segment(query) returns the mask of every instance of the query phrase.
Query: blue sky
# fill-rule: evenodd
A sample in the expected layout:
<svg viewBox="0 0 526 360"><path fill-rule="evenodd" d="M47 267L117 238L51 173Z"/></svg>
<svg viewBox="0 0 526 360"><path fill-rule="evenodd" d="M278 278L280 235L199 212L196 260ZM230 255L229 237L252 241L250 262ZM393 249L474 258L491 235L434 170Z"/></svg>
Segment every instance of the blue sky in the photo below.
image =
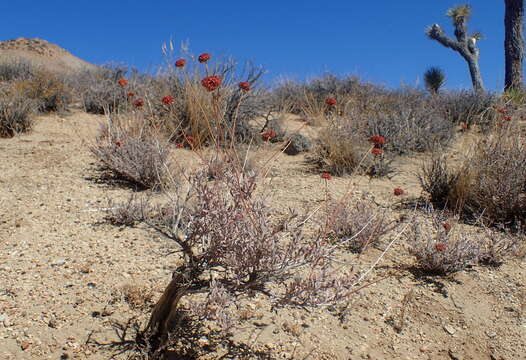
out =
<svg viewBox="0 0 526 360"><path fill-rule="evenodd" d="M0 41L20 37L39 37L60 45L83 59L98 64L112 61L125 63L145 70L162 62L161 44L171 38L178 44L187 40L193 53L209 52L214 55L234 56L239 61L250 60L265 67L268 71L265 79L270 83L282 77L300 80L330 72L340 75L357 75L366 80L396 87L403 83L412 85L421 83L422 74L428 66L439 66L446 72L448 88L472 87L465 61L456 53L426 38L424 31L426 26L435 23L441 24L452 36L450 19L445 16L446 10L460 1L390 0L362 1L339 0L327 1L295 0L267 1L235 0L166 1L148 0L137 1L93 0L32 0L28 1L4 0L0 2L0 11L3 15L0 24ZM486 87L490 89L501 89L504 80L503 27L504 1L477 0L469 2L474 10L470 25L470 31L482 31L486 38L479 42L481 51L480 65Z"/></svg>

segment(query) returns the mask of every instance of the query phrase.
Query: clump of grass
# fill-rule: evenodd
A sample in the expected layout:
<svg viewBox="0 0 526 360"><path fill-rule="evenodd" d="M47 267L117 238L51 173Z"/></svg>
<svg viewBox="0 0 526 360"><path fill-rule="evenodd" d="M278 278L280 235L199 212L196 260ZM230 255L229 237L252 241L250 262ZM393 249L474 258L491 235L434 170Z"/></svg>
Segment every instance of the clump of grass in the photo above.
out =
<svg viewBox="0 0 526 360"><path fill-rule="evenodd" d="M433 99L437 103L437 108L441 111L444 117L453 124L465 124L469 128L476 124L480 126L484 131L489 130L493 127L496 119L496 113L490 110L492 106L496 105L499 101L497 96L488 92L474 92L465 90L456 92L452 91L441 94Z"/></svg>
<svg viewBox="0 0 526 360"><path fill-rule="evenodd" d="M12 137L18 134L30 131L34 124L33 116L37 107L34 101L23 96L6 94L4 96L0 96L0 137Z"/></svg>
<svg viewBox="0 0 526 360"><path fill-rule="evenodd" d="M20 59L12 59L6 58L0 60L0 82L4 82L19 81L29 80L33 77L35 69L33 65L27 61Z"/></svg>
<svg viewBox="0 0 526 360"><path fill-rule="evenodd" d="M474 149L459 166L452 168L445 157L434 158L423 166L419 178L424 191L428 193L432 203L439 206L445 206L459 213L464 220L479 221L488 226L503 226L509 229L524 230L524 220L526 216L526 144L519 130L512 124L508 123L501 129L497 129L490 135L480 140Z"/></svg>

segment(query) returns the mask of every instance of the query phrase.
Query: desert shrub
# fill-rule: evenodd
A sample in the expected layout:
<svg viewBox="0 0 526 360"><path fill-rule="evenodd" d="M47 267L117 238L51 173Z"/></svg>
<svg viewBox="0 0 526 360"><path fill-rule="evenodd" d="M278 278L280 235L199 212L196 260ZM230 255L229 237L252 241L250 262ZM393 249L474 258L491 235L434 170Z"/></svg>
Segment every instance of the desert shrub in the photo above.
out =
<svg viewBox="0 0 526 360"><path fill-rule="evenodd" d="M106 211L106 219L110 224L120 226L133 226L144 219L145 215L143 212L145 208L142 203L142 199L138 199L134 194L129 197L127 201L117 202L110 200Z"/></svg>
<svg viewBox="0 0 526 360"><path fill-rule="evenodd" d="M17 134L27 132L33 127L33 118L32 116L36 110L37 106L33 100L20 95L15 95L5 94L0 97L0 137L11 137Z"/></svg>
<svg viewBox="0 0 526 360"><path fill-rule="evenodd" d="M328 230L331 235L335 237L338 244L347 248L354 252L362 253L368 246L376 246L382 236L396 227L396 223L388 218L387 213L381 210L374 204L370 200L363 200L344 202L332 202L327 205L330 207L329 213L333 216L326 220Z"/></svg>
<svg viewBox="0 0 526 360"><path fill-rule="evenodd" d="M71 92L69 88L62 79L52 73L41 71L37 71L30 80L18 81L12 85L17 92L28 98L32 99L37 103L39 111L43 112L58 111L66 111L71 100Z"/></svg>
<svg viewBox="0 0 526 360"><path fill-rule="evenodd" d="M174 272L172 279L153 311L146 327L137 334L136 343L147 351L152 359L162 357L166 344L171 344L178 351L177 344L170 343L170 334L181 333L186 323L172 320L180 319L183 313L196 320L214 320L226 331L240 315L235 304L247 294L260 291L268 295L276 308L289 304L305 306L336 303L349 297L358 279L353 272L335 271L332 259L336 248L323 230L313 233L304 231L307 218L292 212L283 218L276 218L275 213L266 204L264 195L256 193L258 172L246 173L225 164L223 171L215 171L218 175L210 182L207 166L190 175L189 188L175 187L167 203L148 207L149 217L144 221L172 240L181 252L181 262Z"/></svg>
<svg viewBox="0 0 526 360"><path fill-rule="evenodd" d="M422 221L416 220L405 234L409 245L409 251L416 259L417 263L417 267L427 273L442 275L462 270L468 266L477 263L483 247L483 239L472 234L468 235L460 230L458 231L448 223L430 225Z"/></svg>
<svg viewBox="0 0 526 360"><path fill-rule="evenodd" d="M33 65L27 61L19 59L0 59L0 82L19 81L29 80L33 77L35 69Z"/></svg>
<svg viewBox="0 0 526 360"><path fill-rule="evenodd" d="M467 156L464 162L455 168L449 168L445 157L432 159L430 163L424 165L420 175L420 182L423 188L430 196L430 201L440 206L446 206L455 210L466 220L479 220L483 223L490 226L500 225L510 229L524 230L524 221L526 214L526 146L523 136L512 124L508 125L480 141L471 155Z"/></svg>
<svg viewBox="0 0 526 360"><path fill-rule="evenodd" d="M86 112L96 114L100 114L118 112L128 105L128 90L119 85L118 81L127 74L128 69L122 65L112 64L106 64L94 70L83 71L71 76L69 80L72 87L81 99Z"/></svg>
<svg viewBox="0 0 526 360"><path fill-rule="evenodd" d="M495 112L490 110L492 106L498 104L498 97L492 93L486 92L460 91L458 92L448 92L434 98L437 103L437 108L441 110L444 116L453 124L465 124L469 127L475 124L480 125L483 130L488 130L494 123L496 116Z"/></svg>
<svg viewBox="0 0 526 360"><path fill-rule="evenodd" d="M453 138L453 124L440 113L432 101L420 92L413 90L401 90L392 93L379 108L374 116L369 116L366 123L367 135L371 136L376 135L384 136L387 140L385 149L394 153L403 154L414 152L424 152L439 146L447 146Z"/></svg>
<svg viewBox="0 0 526 360"><path fill-rule="evenodd" d="M310 150L312 146L311 141L305 136L301 134L298 133L291 135L286 144L284 148L284 152L289 155L296 155L302 152L305 152Z"/></svg>
<svg viewBox="0 0 526 360"><path fill-rule="evenodd" d="M90 148L92 153L103 165L108 170L112 172L115 176L120 177L144 188L149 188L156 189L162 186L165 182L168 163L169 145L164 140L156 138L153 134L143 131L137 132L132 129L120 126L118 123L110 123L110 126L103 126L99 135L95 143Z"/></svg>

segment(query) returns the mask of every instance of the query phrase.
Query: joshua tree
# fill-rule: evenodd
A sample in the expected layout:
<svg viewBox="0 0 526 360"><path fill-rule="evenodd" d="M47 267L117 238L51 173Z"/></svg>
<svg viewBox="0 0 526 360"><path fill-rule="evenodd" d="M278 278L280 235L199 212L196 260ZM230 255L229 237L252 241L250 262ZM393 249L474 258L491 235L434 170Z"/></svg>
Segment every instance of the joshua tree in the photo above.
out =
<svg viewBox="0 0 526 360"><path fill-rule="evenodd" d="M478 61L480 53L475 41L482 39L481 33L475 33L468 36L467 31L467 22L471 13L471 7L466 4L452 7L447 11L447 15L452 19L455 30L455 40L447 36L438 24L434 24L427 28L426 32L429 38L437 41L444 46L449 48L457 52L465 59L468 64L474 90L478 92L483 91L484 89Z"/></svg>
<svg viewBox="0 0 526 360"><path fill-rule="evenodd" d="M440 68L436 67L429 67L424 74L425 85L429 92L434 95L438 93L440 89L445 83L445 74Z"/></svg>
<svg viewBox="0 0 526 360"><path fill-rule="evenodd" d="M524 16L524 0L505 0L505 44L505 89L517 88L522 89L524 85L523 70L524 44L523 24Z"/></svg>

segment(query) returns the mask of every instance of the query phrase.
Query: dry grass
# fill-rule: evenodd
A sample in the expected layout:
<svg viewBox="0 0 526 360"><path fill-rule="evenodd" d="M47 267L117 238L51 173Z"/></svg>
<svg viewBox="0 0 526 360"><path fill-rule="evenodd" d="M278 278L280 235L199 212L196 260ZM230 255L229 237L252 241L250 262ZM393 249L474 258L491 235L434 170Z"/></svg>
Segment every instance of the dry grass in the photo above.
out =
<svg viewBox="0 0 526 360"><path fill-rule="evenodd" d="M33 126L33 116L36 111L37 107L36 103L32 100L20 95L16 95L4 94L4 97L0 92L0 137L12 137L18 134L30 131Z"/></svg>

